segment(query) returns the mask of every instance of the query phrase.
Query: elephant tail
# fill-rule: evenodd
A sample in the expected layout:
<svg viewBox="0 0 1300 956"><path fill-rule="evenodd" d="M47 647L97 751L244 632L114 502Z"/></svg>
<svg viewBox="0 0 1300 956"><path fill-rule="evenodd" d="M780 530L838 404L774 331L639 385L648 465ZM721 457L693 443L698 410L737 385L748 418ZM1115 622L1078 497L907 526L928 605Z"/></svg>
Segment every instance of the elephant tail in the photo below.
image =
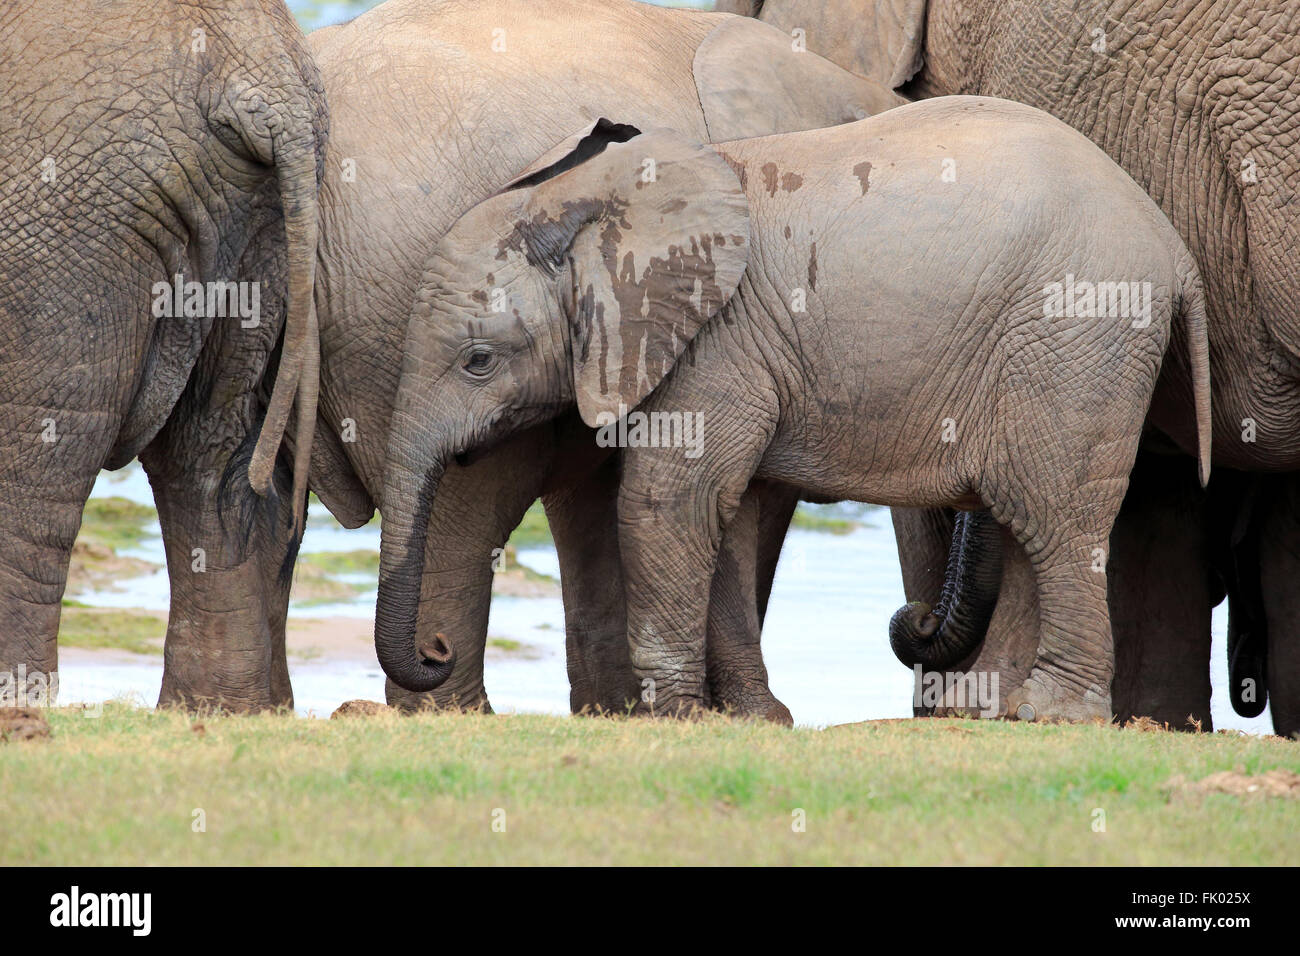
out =
<svg viewBox="0 0 1300 956"><path fill-rule="evenodd" d="M277 455L288 429L291 410L297 405L292 487L295 536L303 531L312 438L316 422L319 381L319 333L314 298L315 271L318 228L318 145L312 129L285 135L277 145L276 158L287 250L288 276L288 301L281 360L267 411L248 468L249 483L257 494L265 497L270 489Z"/></svg>
<svg viewBox="0 0 1300 956"><path fill-rule="evenodd" d="M1188 357L1196 419L1199 479L1202 487L1206 486L1210 477L1212 438L1211 391L1207 311L1203 286L1199 271L1190 254L1183 249L1183 259L1179 267L1180 289L1180 311Z"/></svg>

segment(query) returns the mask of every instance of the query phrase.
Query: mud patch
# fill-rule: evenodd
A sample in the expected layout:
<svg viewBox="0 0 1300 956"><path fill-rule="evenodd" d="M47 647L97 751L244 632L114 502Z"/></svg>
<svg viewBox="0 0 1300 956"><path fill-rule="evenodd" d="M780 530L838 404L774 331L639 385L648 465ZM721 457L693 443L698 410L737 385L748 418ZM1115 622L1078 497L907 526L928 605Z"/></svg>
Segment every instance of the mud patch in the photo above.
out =
<svg viewBox="0 0 1300 956"><path fill-rule="evenodd" d="M1122 725L1122 729L1145 733L1159 733L1184 732L1203 733L1202 723L1191 715L1187 715L1183 727L1174 727L1167 723L1163 723L1146 716L1142 716L1131 718Z"/></svg>
<svg viewBox="0 0 1300 956"><path fill-rule="evenodd" d="M1163 786L1172 796L1201 796L1211 794L1224 794L1248 798L1265 797L1300 799L1300 773L1282 769L1269 770L1259 774L1248 774L1239 769L1231 771L1221 771L1210 775L1198 781L1190 781L1181 775L1172 778Z"/></svg>
<svg viewBox="0 0 1300 956"><path fill-rule="evenodd" d="M871 162L863 162L853 166L853 173L859 182L861 190L861 195L865 195L868 191L869 187L869 177L872 167Z"/></svg>
<svg viewBox="0 0 1300 956"><path fill-rule="evenodd" d="M379 702L362 699L354 699L342 703L331 715L331 719L355 717L368 718L379 716L390 713L396 713L395 709Z"/></svg>
<svg viewBox="0 0 1300 956"><path fill-rule="evenodd" d="M38 708L20 707L2 707L0 711L0 743L49 738L51 734L49 726L44 714Z"/></svg>

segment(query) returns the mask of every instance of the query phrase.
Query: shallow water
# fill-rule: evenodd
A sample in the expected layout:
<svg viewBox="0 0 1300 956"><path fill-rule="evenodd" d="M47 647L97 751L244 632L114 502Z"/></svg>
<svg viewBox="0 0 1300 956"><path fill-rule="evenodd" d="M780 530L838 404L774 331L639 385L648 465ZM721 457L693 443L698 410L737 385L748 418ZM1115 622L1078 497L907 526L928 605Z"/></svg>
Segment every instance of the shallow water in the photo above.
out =
<svg viewBox="0 0 1300 956"><path fill-rule="evenodd" d="M888 513L881 509L866 512L862 527L846 536L795 529L789 534L778 570L764 630L763 649L772 688L801 724L818 725L911 715L913 675L895 661L885 636L889 618L903 600L901 577ZM568 682L565 668L563 608L559 598L495 598L491 609L489 634L530 644L530 653L490 655L484 670L488 693L495 711L568 713ZM127 695L152 706L161 681L161 659L112 659L71 650L62 652L60 701L89 702ZM383 699L384 678L376 661L291 660L290 669L298 711L325 717L342 701L354 698ZM1212 668L1214 726L1270 733L1268 716L1247 720L1233 713L1226 697L1226 607L1215 610ZM163 572L123 583L121 592L80 595L79 599L102 605L166 609L168 601L167 573ZM302 552L380 548L377 525L349 531L336 526L312 525L305 534ZM123 472L102 475L93 494L121 496L152 505L152 493L140 468L133 467ZM293 618L373 618L375 592L370 590L347 603L290 608ZM519 563L558 578L558 560L552 547L520 550ZM131 553L157 562L163 561L159 538Z"/></svg>

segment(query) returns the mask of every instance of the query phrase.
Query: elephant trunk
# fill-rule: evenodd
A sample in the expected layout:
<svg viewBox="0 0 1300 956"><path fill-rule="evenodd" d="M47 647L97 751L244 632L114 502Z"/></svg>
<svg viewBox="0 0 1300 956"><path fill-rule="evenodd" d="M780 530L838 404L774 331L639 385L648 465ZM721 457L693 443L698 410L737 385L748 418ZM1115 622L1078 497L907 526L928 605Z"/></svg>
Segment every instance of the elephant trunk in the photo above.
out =
<svg viewBox="0 0 1300 956"><path fill-rule="evenodd" d="M375 647L383 671L394 683L408 691L423 692L437 688L451 676L455 660L454 646L441 634L417 643L417 624L429 520L436 491L445 469L445 460L429 450L432 445L418 436L424 426L401 406L402 395L394 415L382 502L381 555L375 629Z"/></svg>
<svg viewBox="0 0 1300 956"><path fill-rule="evenodd" d="M1001 584L1002 558L999 527L989 512L985 510L976 512L959 512L955 524L942 594L938 605L933 608L922 602L911 602L896 611L889 625L891 647L899 660L909 668L918 664L931 669L944 669L955 665L971 654L983 640L995 609Z"/></svg>
<svg viewBox="0 0 1300 956"><path fill-rule="evenodd" d="M318 173L315 134L309 129L279 137L275 152L287 247L288 299L282 353L273 392L248 469L249 483L257 494L265 496L270 488L273 470L296 398L297 408L293 481L294 537L301 533L305 516L307 484L319 386L319 336L314 299L314 287L318 226Z"/></svg>

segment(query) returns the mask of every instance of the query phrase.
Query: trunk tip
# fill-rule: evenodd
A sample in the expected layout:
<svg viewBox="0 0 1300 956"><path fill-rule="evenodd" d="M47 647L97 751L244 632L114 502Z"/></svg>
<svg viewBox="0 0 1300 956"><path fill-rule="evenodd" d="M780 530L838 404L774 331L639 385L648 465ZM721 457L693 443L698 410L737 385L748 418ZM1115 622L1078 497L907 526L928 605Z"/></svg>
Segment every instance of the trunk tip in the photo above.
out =
<svg viewBox="0 0 1300 956"><path fill-rule="evenodd" d="M416 646L423 663L449 668L454 662L455 654L454 647L442 632L437 632L432 639L422 641Z"/></svg>

